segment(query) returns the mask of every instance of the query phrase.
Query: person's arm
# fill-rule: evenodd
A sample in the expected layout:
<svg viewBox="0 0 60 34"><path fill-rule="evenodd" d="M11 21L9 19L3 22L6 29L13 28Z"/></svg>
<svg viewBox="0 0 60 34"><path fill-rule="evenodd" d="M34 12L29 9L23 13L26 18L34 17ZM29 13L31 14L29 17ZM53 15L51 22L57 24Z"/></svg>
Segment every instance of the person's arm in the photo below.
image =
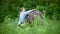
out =
<svg viewBox="0 0 60 34"><path fill-rule="evenodd" d="M33 9L25 12L26 14L30 14L30 13L35 11L37 9Z"/></svg>
<svg viewBox="0 0 60 34"><path fill-rule="evenodd" d="M19 25L21 25L24 21L24 17L25 17L24 13L20 13L19 18L18 26Z"/></svg>

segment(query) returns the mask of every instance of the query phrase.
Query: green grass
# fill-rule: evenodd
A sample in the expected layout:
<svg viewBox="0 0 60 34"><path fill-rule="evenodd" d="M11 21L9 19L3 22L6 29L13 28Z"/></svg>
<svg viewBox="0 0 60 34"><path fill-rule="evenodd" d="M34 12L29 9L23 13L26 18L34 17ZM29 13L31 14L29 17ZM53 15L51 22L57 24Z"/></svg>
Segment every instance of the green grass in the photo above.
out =
<svg viewBox="0 0 60 34"><path fill-rule="evenodd" d="M31 25L26 24L26 21L20 28L17 23L18 23L18 19L17 17L14 21L12 18L6 17L4 22L0 24L0 34L60 34L60 21L58 21L50 20L45 17L44 16L41 22L38 22L37 17L35 19L33 25L32 23L32 27L29 26Z"/></svg>

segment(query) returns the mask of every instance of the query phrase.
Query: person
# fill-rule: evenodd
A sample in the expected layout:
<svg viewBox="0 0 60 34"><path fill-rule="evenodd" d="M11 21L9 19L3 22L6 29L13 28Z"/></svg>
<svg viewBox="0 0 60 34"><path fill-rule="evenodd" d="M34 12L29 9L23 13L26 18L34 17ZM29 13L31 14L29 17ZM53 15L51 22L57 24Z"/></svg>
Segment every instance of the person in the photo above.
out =
<svg viewBox="0 0 60 34"><path fill-rule="evenodd" d="M25 20L27 16L28 15L36 10L37 9L28 10L30 11L25 11L25 8L23 6L20 10L21 12L20 13L18 25L20 26Z"/></svg>

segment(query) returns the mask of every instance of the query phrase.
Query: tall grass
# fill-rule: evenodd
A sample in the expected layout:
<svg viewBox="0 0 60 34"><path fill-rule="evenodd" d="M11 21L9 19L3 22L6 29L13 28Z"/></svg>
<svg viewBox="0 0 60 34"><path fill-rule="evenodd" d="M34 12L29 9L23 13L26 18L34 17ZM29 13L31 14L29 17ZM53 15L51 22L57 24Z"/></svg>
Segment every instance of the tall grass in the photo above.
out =
<svg viewBox="0 0 60 34"><path fill-rule="evenodd" d="M18 18L15 18L15 20L11 18L10 19L7 15L6 18L3 19L5 19L3 23L0 24L0 34L60 34L60 22L51 20L47 18L44 16L42 20L39 22L38 17L35 17L35 18L32 24L32 28L30 25L26 24L26 22L24 23L23 24L20 28L17 23L18 23Z"/></svg>

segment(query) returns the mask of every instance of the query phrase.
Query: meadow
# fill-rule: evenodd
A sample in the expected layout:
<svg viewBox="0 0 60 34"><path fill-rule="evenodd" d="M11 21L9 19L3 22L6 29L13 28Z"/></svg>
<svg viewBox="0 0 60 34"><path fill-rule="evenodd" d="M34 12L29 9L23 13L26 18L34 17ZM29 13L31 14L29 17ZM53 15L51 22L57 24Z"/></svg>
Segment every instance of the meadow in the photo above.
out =
<svg viewBox="0 0 60 34"><path fill-rule="evenodd" d="M44 16L40 22L38 22L38 18L36 16L32 24L30 25L26 23L28 22L24 22L19 28L18 23L18 18L15 18L15 20L11 18L10 19L7 15L4 19L4 22L0 24L0 34L60 34L60 23L59 25L60 21L56 21L52 20L49 19Z"/></svg>
<svg viewBox="0 0 60 34"><path fill-rule="evenodd" d="M60 34L60 0L0 0L0 34ZM32 24L28 24L28 22L24 22L20 27L18 26L18 21L19 21L19 14L20 14L20 9L21 7L24 7L26 10L31 10L31 9L35 8L35 9L44 13L44 15L43 18L41 20L39 20L39 17L37 16L34 19ZM40 22L39 22L40 21Z"/></svg>

